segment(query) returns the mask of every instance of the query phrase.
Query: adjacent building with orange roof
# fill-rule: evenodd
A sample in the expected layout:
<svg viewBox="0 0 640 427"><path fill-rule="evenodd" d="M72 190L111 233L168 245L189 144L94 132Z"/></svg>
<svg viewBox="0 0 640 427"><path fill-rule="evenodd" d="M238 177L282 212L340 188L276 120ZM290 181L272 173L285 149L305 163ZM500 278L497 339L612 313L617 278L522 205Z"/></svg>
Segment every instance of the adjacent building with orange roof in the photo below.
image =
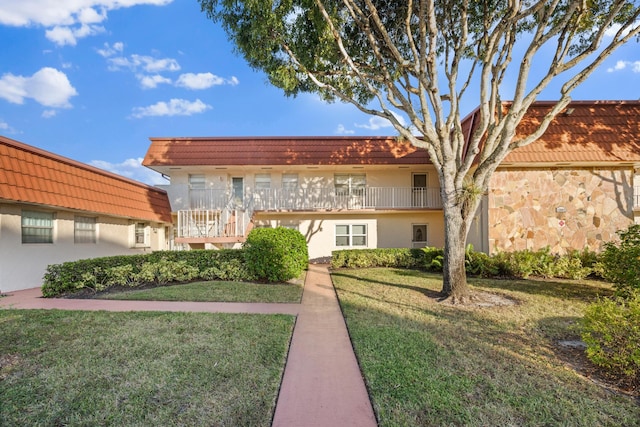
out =
<svg viewBox="0 0 640 427"><path fill-rule="evenodd" d="M425 151L391 137L305 137L181 138L152 138L143 164L169 177L171 183L167 187L176 229L176 243L193 248L238 247L252 227L295 227L307 237L311 259L330 257L332 250L358 248L443 246L443 218L438 177ZM586 248L598 250L603 243L615 237L615 232L628 226L640 214L637 176L640 166L640 102L622 101L573 102L553 121L541 139L510 154L496 172L472 225L469 240L476 249L488 252L549 247L555 252ZM519 128L520 133L526 133L552 104L540 102L533 106ZM476 111L464 120L464 129L472 130Z"/></svg>
<svg viewBox="0 0 640 427"><path fill-rule="evenodd" d="M171 208L165 191L105 171L37 148L11 139L0 136L0 288L2 292L40 286L47 265L86 258L168 249L171 226Z"/></svg>

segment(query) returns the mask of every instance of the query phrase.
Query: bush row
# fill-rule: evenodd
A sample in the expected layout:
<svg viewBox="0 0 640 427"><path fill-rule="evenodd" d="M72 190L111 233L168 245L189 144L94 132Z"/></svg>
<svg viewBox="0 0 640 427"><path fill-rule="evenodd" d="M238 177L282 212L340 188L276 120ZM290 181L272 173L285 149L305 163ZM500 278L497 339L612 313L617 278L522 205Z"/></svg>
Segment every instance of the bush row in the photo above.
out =
<svg viewBox="0 0 640 427"><path fill-rule="evenodd" d="M470 244L466 249L465 258L466 270L468 274L486 277L502 277L525 278L532 276L580 279L584 278L591 274L597 274L601 269L597 261L597 255L589 250L575 251L563 256L552 254L548 248L535 251L524 251L500 253L490 256L484 253L474 251ZM382 249L342 250L333 252L331 264L333 268L365 268L378 267L419 268L435 272L442 272L443 266L443 252L441 248L428 247L417 249Z"/></svg>
<svg viewBox="0 0 640 427"><path fill-rule="evenodd" d="M243 248L239 249L175 251L160 251L144 254L95 258L49 265L43 279L42 293L44 297L54 297L73 293L88 288L101 291L113 286L128 286L133 287L148 284L162 284L195 280L222 280L282 282L299 276L308 264L308 253L305 239L298 231L284 228L259 228L251 231Z"/></svg>

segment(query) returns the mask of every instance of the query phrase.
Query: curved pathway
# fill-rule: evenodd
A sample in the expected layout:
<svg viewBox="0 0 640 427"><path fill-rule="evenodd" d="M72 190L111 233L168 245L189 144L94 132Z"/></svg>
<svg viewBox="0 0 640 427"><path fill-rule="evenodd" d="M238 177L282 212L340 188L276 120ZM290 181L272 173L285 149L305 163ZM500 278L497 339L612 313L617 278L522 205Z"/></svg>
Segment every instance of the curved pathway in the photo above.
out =
<svg viewBox="0 0 640 427"><path fill-rule="evenodd" d="M142 301L125 301L78 299L43 299L39 288L13 292L0 298L0 308L127 311L162 311L279 314L298 315L295 326L273 421L273 427L302 427L377 426L375 417L348 334L333 285L326 265L309 265L301 304L233 303Z"/></svg>

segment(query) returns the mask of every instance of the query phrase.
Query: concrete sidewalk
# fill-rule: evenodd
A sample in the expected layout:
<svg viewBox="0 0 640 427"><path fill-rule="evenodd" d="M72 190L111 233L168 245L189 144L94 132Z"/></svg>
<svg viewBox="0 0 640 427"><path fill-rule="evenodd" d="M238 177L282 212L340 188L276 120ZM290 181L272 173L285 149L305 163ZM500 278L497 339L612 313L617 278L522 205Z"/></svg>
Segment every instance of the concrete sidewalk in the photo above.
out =
<svg viewBox="0 0 640 427"><path fill-rule="evenodd" d="M99 300L83 299L43 299L39 288L12 292L0 298L0 308L127 311L215 312L234 313L283 314L297 315L296 322L272 426L283 427L306 427L377 426L375 416L368 395L349 337L327 266L323 265L309 265L301 304L231 303Z"/></svg>
<svg viewBox="0 0 640 427"><path fill-rule="evenodd" d="M368 395L352 346L332 282L327 267L322 265L310 265L307 274L302 302L302 308L297 319L273 422L273 427L306 426L332 426L377 426L372 407Z"/></svg>
<svg viewBox="0 0 640 427"><path fill-rule="evenodd" d="M50 309L94 311L102 310L107 311L157 311L180 312L237 313L284 314L297 315L301 308L301 304L289 303L285 304L269 303L231 303L197 302L151 301L126 301L86 299L42 298L40 287L26 290L9 292L6 296L0 297L0 308L29 309Z"/></svg>

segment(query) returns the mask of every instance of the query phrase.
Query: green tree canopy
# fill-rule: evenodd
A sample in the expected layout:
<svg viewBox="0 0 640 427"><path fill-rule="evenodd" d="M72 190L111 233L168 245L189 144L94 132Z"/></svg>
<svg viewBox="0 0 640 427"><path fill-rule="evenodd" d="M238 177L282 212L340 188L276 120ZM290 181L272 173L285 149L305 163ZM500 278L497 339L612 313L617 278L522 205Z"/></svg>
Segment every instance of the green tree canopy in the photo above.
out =
<svg viewBox="0 0 640 427"><path fill-rule="evenodd" d="M338 100L353 104L363 112L389 120L401 136L415 145L426 149L439 175L445 220L445 261L443 293L463 300L468 293L464 271L464 244L482 193L487 191L491 175L509 152L518 147L531 143L542 135L553 118L568 105L572 90L581 83L617 48L636 37L640 31L638 1L604 0L521 0L439 1L427 0L199 0L202 8L213 20L222 24L239 52L252 67L265 72L271 83L290 95L313 91L327 101ZM536 99L552 82L560 85L557 102L531 134L515 139L516 127ZM463 98L472 96L479 108L473 134L465 136L462 130L461 105Z"/></svg>

